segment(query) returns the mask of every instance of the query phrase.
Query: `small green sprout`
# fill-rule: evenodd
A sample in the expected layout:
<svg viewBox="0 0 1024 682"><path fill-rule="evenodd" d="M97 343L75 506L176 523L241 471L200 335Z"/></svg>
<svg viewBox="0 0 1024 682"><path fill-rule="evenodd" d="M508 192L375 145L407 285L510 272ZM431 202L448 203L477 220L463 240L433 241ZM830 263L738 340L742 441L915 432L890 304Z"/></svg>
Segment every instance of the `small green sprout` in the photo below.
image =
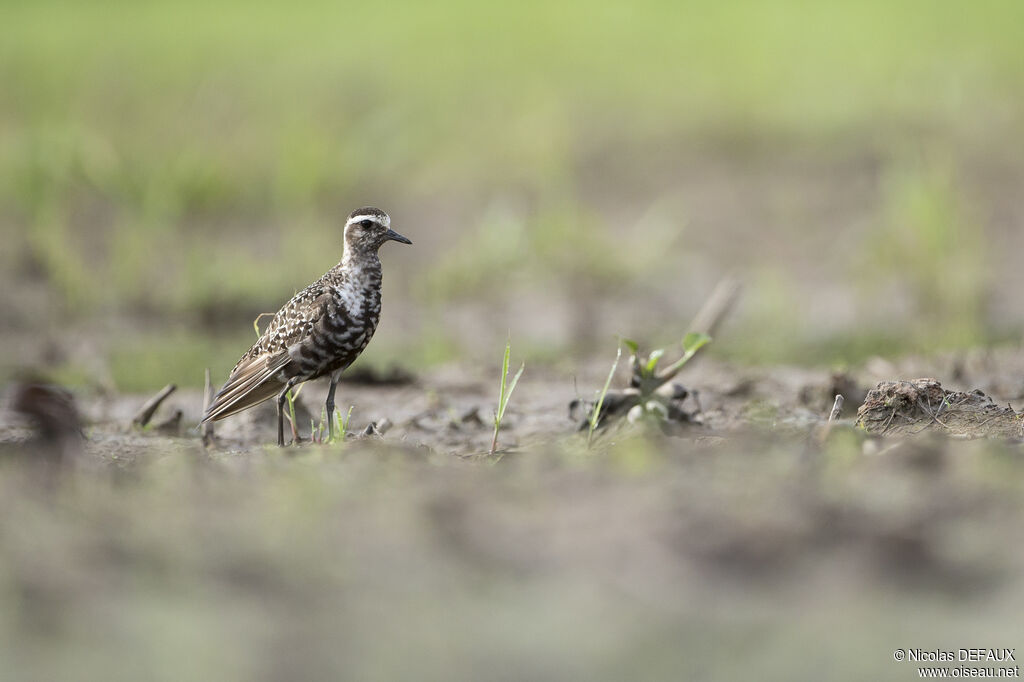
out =
<svg viewBox="0 0 1024 682"><path fill-rule="evenodd" d="M645 363L641 360L635 343L630 345L633 354L634 375L631 383L639 390L636 400L644 416L652 417L656 422L665 422L668 418L668 412L664 397L658 391L673 379L678 373L711 339L707 334L691 332L686 334L681 343L683 355L670 366L659 372L657 368L660 360L664 354L664 349L652 350Z"/></svg>
<svg viewBox="0 0 1024 682"><path fill-rule="evenodd" d="M522 364L509 383L508 380L511 342L510 337L506 344L503 361L498 407L494 417L494 431L489 454L494 455L497 449L499 432L508 402L525 368L525 363Z"/></svg>
<svg viewBox="0 0 1024 682"><path fill-rule="evenodd" d="M706 333L688 333L681 342L682 356L668 367L659 371L658 366L665 353L665 349L654 349L645 359L641 355L638 342L628 339L622 339L621 344L627 347L631 353L632 375L629 388L609 393L610 383L621 356L621 346L617 351L617 356L605 384L584 425L588 428L588 445L592 440L593 434L602 419L606 404L610 414L629 414L632 421L634 413L661 423L672 420L672 414L678 414L678 409L672 402L680 399L678 394L667 385L675 376L711 339Z"/></svg>
<svg viewBox="0 0 1024 682"><path fill-rule="evenodd" d="M321 407L321 414L319 424L311 419L311 441L319 444L339 442L338 441L344 442L347 436L348 428L354 407L350 405L347 415L343 417L340 409L336 409L333 415L329 417L326 412L326 407ZM328 418L334 418L334 437L329 437L325 440L325 433L330 433Z"/></svg>
<svg viewBox="0 0 1024 682"><path fill-rule="evenodd" d="M334 438L339 439L343 442L346 439L351 418L354 406L350 406L346 415L343 419L340 410L336 409L334 417L335 419L335 433L339 434Z"/></svg>

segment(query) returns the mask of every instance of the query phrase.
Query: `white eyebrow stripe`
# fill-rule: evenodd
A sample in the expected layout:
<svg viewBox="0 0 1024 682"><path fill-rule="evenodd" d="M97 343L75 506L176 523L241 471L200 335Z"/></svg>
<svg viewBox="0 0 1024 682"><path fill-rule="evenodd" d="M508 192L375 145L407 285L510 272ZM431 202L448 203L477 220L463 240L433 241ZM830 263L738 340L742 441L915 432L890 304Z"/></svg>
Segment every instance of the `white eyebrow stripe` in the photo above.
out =
<svg viewBox="0 0 1024 682"><path fill-rule="evenodd" d="M390 217L386 215L382 216L373 214L361 214L352 217L349 221L350 224L360 222L363 220L369 220L380 223L387 227L390 227Z"/></svg>

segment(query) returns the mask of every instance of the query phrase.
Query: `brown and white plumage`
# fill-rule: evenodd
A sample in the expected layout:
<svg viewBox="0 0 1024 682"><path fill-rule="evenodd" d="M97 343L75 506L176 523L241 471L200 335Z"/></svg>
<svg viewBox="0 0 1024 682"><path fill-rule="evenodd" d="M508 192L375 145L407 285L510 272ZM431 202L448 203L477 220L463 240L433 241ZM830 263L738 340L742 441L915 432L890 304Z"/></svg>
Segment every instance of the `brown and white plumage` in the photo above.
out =
<svg viewBox="0 0 1024 682"><path fill-rule="evenodd" d="M279 311L256 343L243 355L218 393L204 416L203 422L221 420L273 397L278 396L279 445L283 445L283 404L288 390L296 384L324 376L330 376L331 382L327 400L327 415L333 415L336 384L340 375L360 354L372 338L380 316L382 271L377 249L388 240L411 244L409 240L390 229L390 218L380 209L367 207L355 210L346 221L344 254L341 261L316 281L298 293ZM333 418L328 418L329 430L333 436Z"/></svg>

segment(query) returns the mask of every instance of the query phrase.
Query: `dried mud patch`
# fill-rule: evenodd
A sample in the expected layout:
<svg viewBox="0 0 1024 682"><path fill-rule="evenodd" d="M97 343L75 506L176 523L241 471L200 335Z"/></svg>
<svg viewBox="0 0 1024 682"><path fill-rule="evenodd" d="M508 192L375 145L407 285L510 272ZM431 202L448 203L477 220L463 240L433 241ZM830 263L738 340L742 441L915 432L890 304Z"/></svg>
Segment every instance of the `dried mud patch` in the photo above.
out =
<svg viewBox="0 0 1024 682"><path fill-rule="evenodd" d="M1014 411L1012 407L998 405L982 391L977 389L969 392L945 390L936 379L919 379L911 381L883 382L868 393L864 402L858 410L858 423L867 433L896 437L912 436L927 430L938 430L953 437L1019 439L1024 436L1024 422L1021 415Z"/></svg>

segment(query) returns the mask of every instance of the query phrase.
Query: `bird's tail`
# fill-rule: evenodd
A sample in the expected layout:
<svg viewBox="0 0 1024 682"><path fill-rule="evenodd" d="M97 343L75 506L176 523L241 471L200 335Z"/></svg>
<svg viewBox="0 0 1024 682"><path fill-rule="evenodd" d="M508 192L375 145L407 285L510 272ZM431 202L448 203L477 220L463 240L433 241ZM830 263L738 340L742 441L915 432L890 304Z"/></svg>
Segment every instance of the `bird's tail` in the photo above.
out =
<svg viewBox="0 0 1024 682"><path fill-rule="evenodd" d="M203 417L201 424L221 420L257 405L272 397L277 396L285 386L279 382L274 381L264 383L232 402L215 400Z"/></svg>
<svg viewBox="0 0 1024 682"><path fill-rule="evenodd" d="M220 420L256 405L280 393L285 386L276 376L290 360L286 353L281 356L270 360L258 358L246 364L236 367L225 384L216 395L203 417L201 423Z"/></svg>

